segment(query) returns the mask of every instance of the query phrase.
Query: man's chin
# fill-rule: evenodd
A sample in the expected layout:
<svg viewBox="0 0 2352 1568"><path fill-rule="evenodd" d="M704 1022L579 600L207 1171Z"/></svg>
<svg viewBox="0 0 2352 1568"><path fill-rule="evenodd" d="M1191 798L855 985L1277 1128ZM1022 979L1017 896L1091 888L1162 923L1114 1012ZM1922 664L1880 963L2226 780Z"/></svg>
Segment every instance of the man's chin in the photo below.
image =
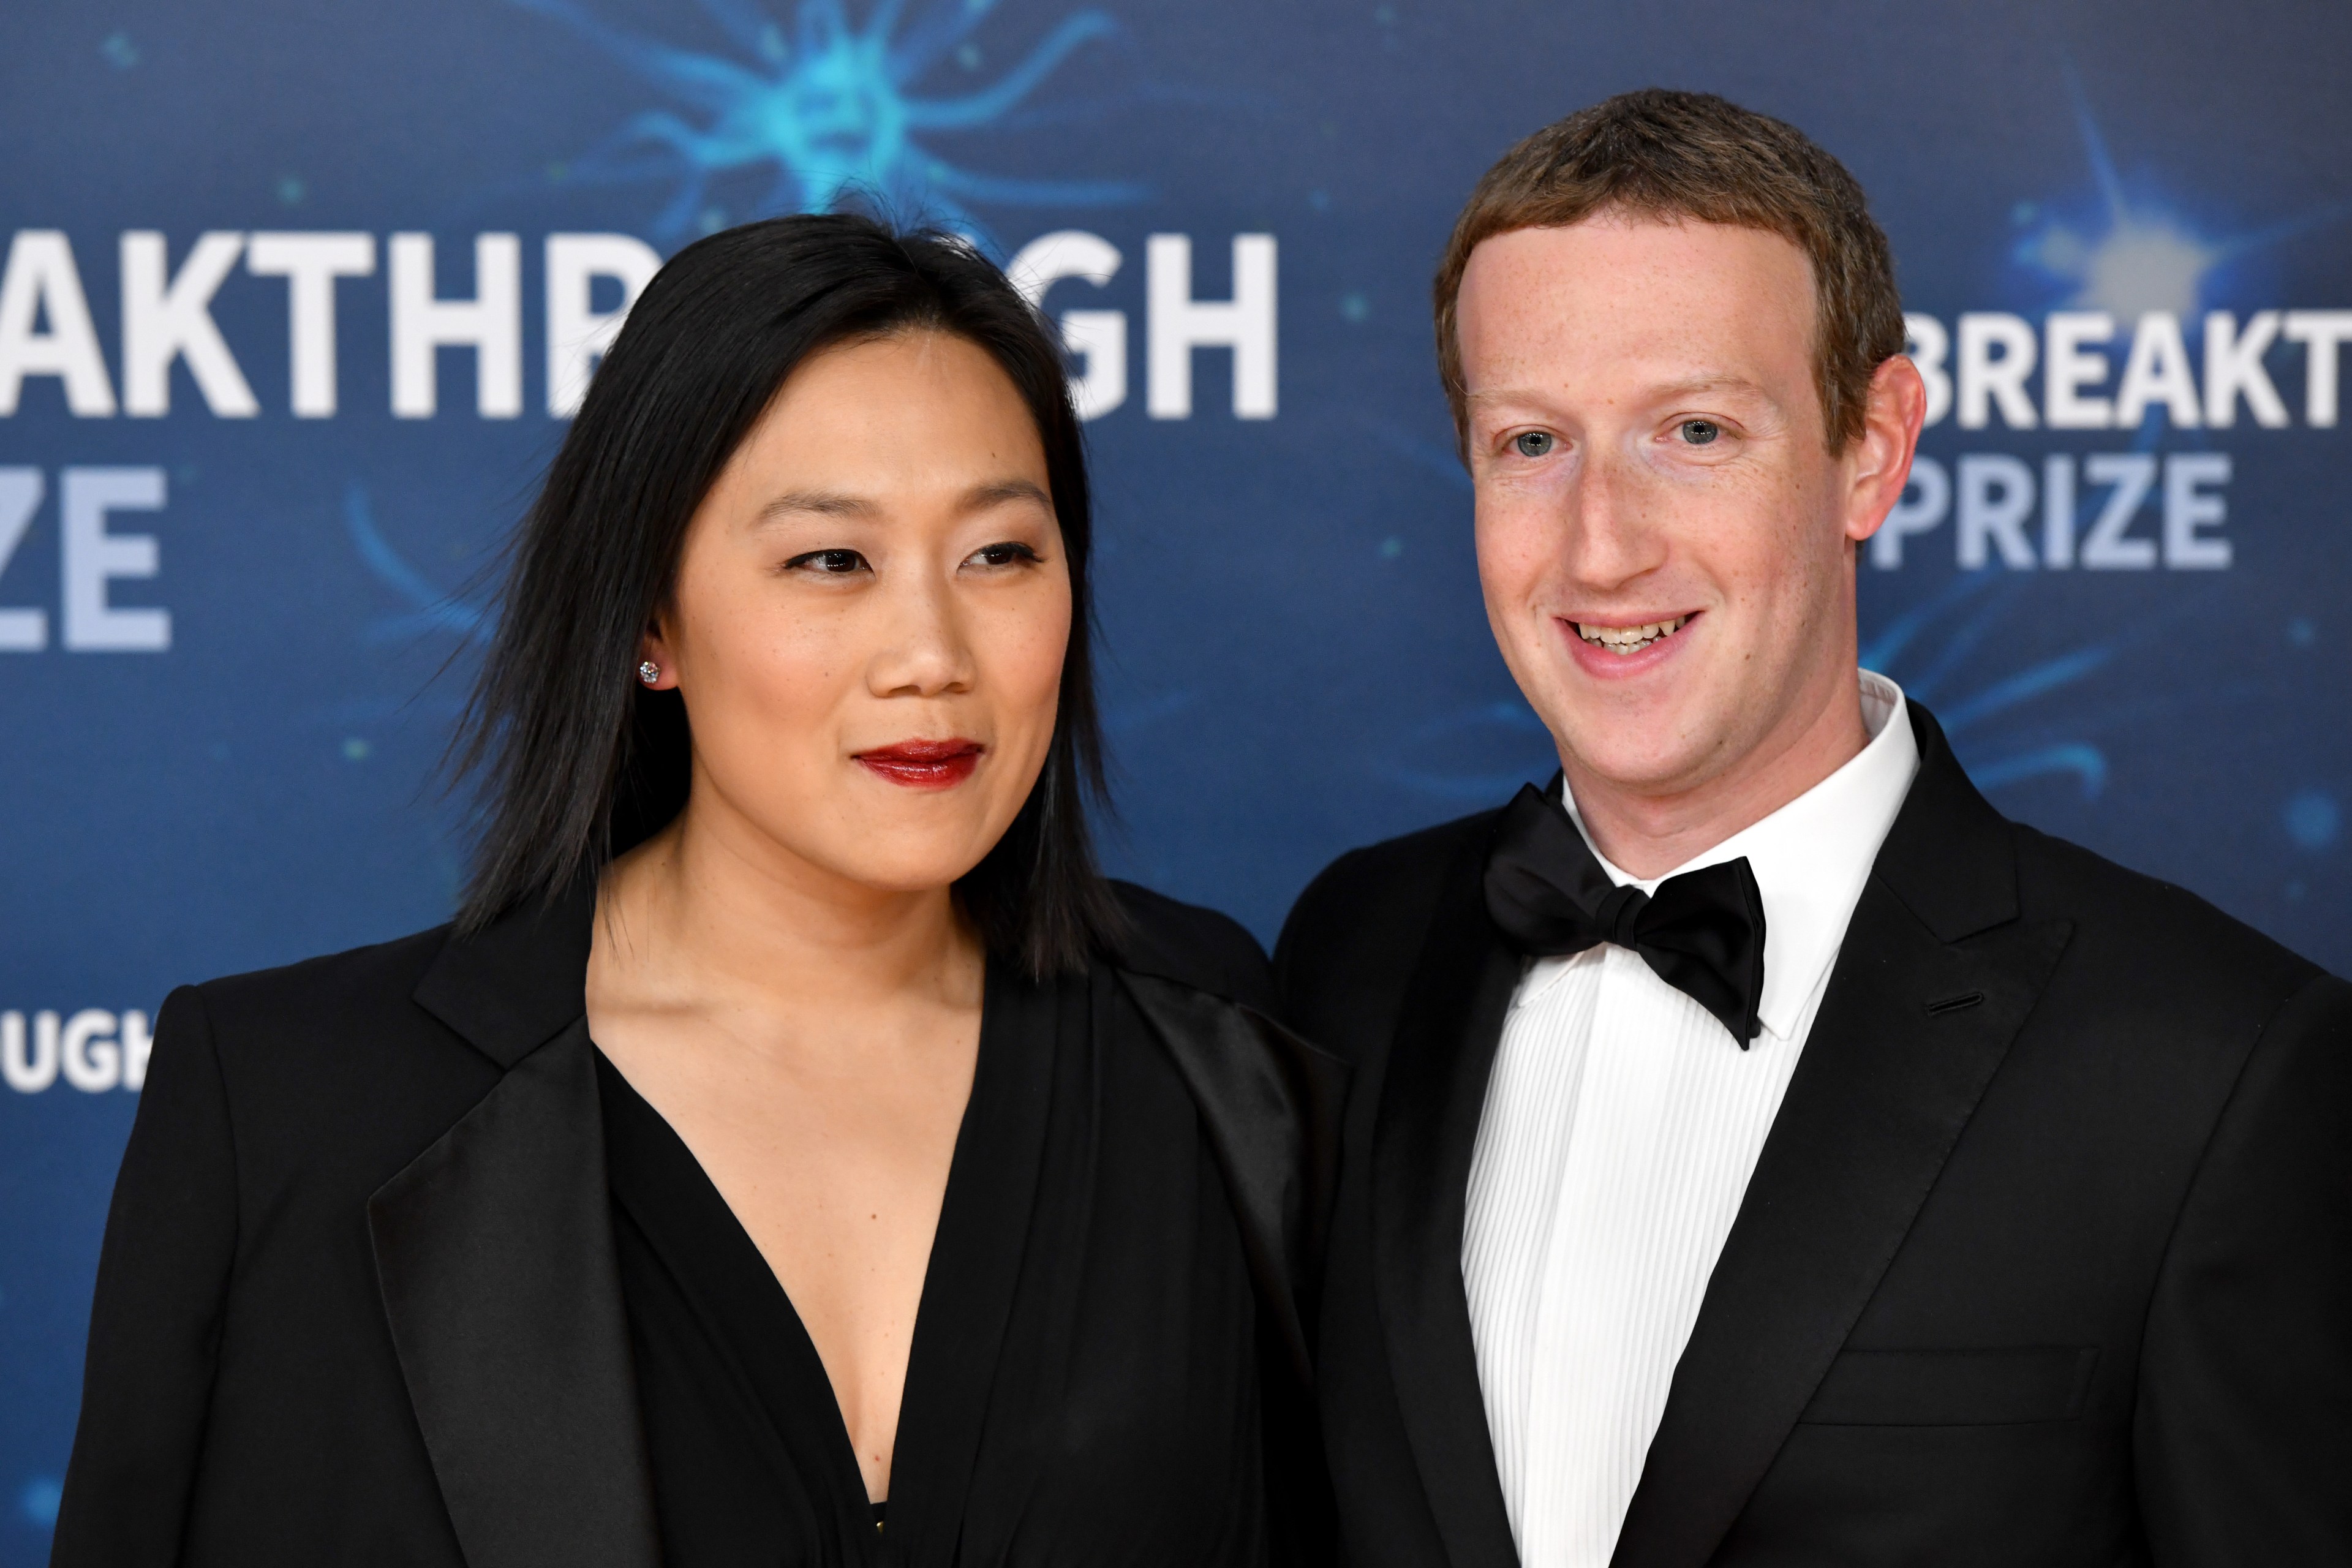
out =
<svg viewBox="0 0 2352 1568"><path fill-rule="evenodd" d="M1664 796L1684 793L1705 783L1735 749L1729 736L1717 734L1714 727L1684 721L1677 716L1645 715L1638 721L1600 720L1570 727L1554 727L1555 735L1562 738L1561 759L1572 784L1633 795Z"/></svg>

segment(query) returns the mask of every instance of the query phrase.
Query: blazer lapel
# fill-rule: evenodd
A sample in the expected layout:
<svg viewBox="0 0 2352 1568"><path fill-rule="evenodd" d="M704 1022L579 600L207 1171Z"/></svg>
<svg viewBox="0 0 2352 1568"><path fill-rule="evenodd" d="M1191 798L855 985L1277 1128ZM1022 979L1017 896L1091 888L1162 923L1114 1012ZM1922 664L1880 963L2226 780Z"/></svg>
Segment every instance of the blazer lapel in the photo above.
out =
<svg viewBox="0 0 2352 1568"><path fill-rule="evenodd" d="M1612 1561L1620 1568L1696 1568L1709 1558L1769 1467L1868 1301L1990 1081L2042 992L2072 931L2066 923L2019 921L2010 827L1970 786L1929 715L1912 706L1922 766L1853 915L1822 1005L1708 1287Z"/></svg>
<svg viewBox="0 0 2352 1568"><path fill-rule="evenodd" d="M454 941L417 991L417 1001L509 1069L488 1096L372 1197L367 1213L379 1280L396 1352L452 1522L470 1568L657 1568L660 1548L612 1233L600 1104L582 995L593 892Z"/></svg>
<svg viewBox="0 0 2352 1568"><path fill-rule="evenodd" d="M1391 1371L1415 1458L1454 1568L1513 1568L1518 1560L1493 1454L1460 1265L1470 1166L1490 1069L1522 963L1503 943L1484 907L1482 875L1488 836L1472 832L1445 879L1429 934L1401 1011L1377 1110L1371 1159L1375 1291L1389 1349Z"/></svg>
<svg viewBox="0 0 2352 1568"><path fill-rule="evenodd" d="M1312 1385L1312 1363L1305 1325L1314 1321L1318 1278L1339 1160L1339 1126L1349 1075L1349 1068L1254 1009L1167 978L1121 969L1118 981L1177 1067L1190 1092L1229 1190L1257 1290L1279 1321L1279 1332L1302 1386Z"/></svg>

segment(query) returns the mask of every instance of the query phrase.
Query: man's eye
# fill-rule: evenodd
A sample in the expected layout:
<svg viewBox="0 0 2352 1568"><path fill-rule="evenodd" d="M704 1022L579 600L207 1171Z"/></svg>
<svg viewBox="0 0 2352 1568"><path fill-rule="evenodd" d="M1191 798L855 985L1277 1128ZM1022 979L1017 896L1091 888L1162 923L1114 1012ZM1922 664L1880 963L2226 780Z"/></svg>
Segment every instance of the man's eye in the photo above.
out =
<svg viewBox="0 0 2352 1568"><path fill-rule="evenodd" d="M1029 545L1016 542L1001 542L982 547L969 559L985 566L999 567L1024 562L1034 562L1039 559L1037 552Z"/></svg>
<svg viewBox="0 0 2352 1568"><path fill-rule="evenodd" d="M1538 458L1549 455L1556 444L1556 437L1549 432L1531 431L1519 434L1514 438L1513 445L1520 455L1532 458Z"/></svg>
<svg viewBox="0 0 2352 1568"><path fill-rule="evenodd" d="M1685 443L1694 446L1704 446L1715 442L1721 433L1719 425L1710 420L1699 419L1688 419L1680 423L1679 431Z"/></svg>
<svg viewBox="0 0 2352 1568"><path fill-rule="evenodd" d="M835 548L807 552L794 557L785 563L787 569L813 571L827 574L847 574L864 569L867 563L858 552L846 549Z"/></svg>

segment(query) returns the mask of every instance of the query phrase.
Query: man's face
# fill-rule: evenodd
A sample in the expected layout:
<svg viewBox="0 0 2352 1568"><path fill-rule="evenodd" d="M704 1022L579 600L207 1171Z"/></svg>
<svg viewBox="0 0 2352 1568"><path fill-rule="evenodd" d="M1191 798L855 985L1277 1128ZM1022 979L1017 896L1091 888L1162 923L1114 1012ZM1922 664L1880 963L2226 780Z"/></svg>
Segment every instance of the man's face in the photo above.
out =
<svg viewBox="0 0 2352 1568"><path fill-rule="evenodd" d="M1482 242L1469 258L1457 313L1481 582L1492 628L1513 675L1554 736L1572 784L1601 783L1644 797L1678 795L1795 743L1853 683L1853 551L1901 492L1900 470L1887 494L1883 430L1834 455L1828 448L1812 363L1813 287L1809 260L1791 241L1758 229L1602 215L1568 227L1517 230Z"/></svg>

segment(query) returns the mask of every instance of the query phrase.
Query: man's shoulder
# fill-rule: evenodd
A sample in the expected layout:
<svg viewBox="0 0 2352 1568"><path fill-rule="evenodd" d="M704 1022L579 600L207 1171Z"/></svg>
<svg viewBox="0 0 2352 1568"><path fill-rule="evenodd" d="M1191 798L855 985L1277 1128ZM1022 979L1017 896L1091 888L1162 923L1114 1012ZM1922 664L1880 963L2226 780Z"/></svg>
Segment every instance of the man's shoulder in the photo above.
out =
<svg viewBox="0 0 2352 1568"><path fill-rule="evenodd" d="M1352 933L1368 924L1426 918L1450 872L1472 847L1485 843L1497 812L1487 810L1350 850L1333 860L1302 890L1284 927L1282 945L1338 931Z"/></svg>
<svg viewBox="0 0 2352 1568"><path fill-rule="evenodd" d="M2325 973L2318 965L2183 887L2128 868L2082 846L2025 826L2013 824L2021 915L2029 920L2064 921L2074 929L2071 944L2116 992L2118 1005L2169 1005L2189 992L2252 1005L2278 1002Z"/></svg>
<svg viewBox="0 0 2352 1568"><path fill-rule="evenodd" d="M1385 1018L1401 996L1449 879L1486 845L1497 812L1488 810L1349 851L1331 862L1300 894L1286 921L1275 952L1275 970L1290 1021L1328 1044Z"/></svg>

